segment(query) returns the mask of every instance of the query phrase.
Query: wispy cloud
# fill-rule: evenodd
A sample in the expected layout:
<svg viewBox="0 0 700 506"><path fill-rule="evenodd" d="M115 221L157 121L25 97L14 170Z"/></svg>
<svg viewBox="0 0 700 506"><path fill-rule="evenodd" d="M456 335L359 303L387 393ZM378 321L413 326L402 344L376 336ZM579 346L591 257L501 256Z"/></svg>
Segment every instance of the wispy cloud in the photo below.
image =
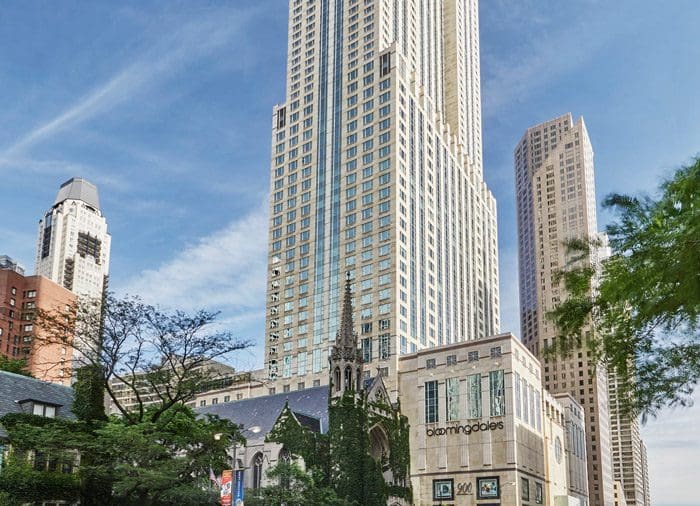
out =
<svg viewBox="0 0 700 506"><path fill-rule="evenodd" d="M173 30L163 30L167 33L151 46L145 49L140 57L120 70L108 79L77 99L58 115L45 121L23 135L12 144L4 148L0 153L0 166L7 164L9 160L23 153L29 148L70 128L79 125L128 101L161 83L194 61L211 53L231 43L254 11L238 9L218 9L209 11L186 22ZM246 60L239 59L242 65Z"/></svg>
<svg viewBox="0 0 700 506"><path fill-rule="evenodd" d="M142 271L124 284L118 292L137 294L148 302L166 307L188 309L202 308L223 310L228 318L247 319L246 313L260 311L264 306L265 296L267 245L267 214L263 205L248 214L234 221L224 228L200 239L196 243L186 246L171 259L156 268Z"/></svg>
<svg viewBox="0 0 700 506"><path fill-rule="evenodd" d="M642 436L647 445L652 497L654 504L698 505L696 490L697 484L697 468L693 465L698 459L698 442L696 436L700 430L700 391L694 395L695 405L689 408L670 409L662 412L658 418L649 422L642 430Z"/></svg>
<svg viewBox="0 0 700 506"><path fill-rule="evenodd" d="M485 116L492 117L500 114L512 103L526 99L532 93L547 83L586 64L611 37L613 32L600 29L597 25L601 20L587 16L577 20L567 19L565 23L554 24L552 19L543 18L541 14L535 23L542 28L537 37L522 41L509 54L498 51L490 52L484 47L482 74L483 86L483 107ZM500 2L502 7L496 11L503 13L504 22L499 18L498 23L522 23L525 18L531 23L530 12L542 12L535 5L527 9L515 2Z"/></svg>

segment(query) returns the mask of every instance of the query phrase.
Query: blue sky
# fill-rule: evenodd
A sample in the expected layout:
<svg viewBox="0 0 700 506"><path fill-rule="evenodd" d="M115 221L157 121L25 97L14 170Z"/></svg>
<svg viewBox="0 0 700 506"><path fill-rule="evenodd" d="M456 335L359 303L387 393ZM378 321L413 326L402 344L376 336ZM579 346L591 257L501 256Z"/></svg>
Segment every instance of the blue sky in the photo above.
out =
<svg viewBox="0 0 700 506"><path fill-rule="evenodd" d="M52 202L60 183L72 176L83 176L98 184L112 235L111 286L119 292L138 293L159 304L221 309L223 322L238 334L261 342L265 276L266 220L272 104L283 100L286 45L286 2L279 0L160 2L56 2L48 1L4 2L0 10L0 166L0 252L14 257L33 270L37 220ZM498 201L503 329L517 332L517 270L512 149L528 126L568 111L585 117L594 148L598 200L613 191L652 191L660 178L700 153L700 44L697 39L700 3L694 0L646 1L482 0L481 31L485 176ZM645 428L649 451L654 505L700 504L695 497L692 465L700 451L700 408L668 412ZM260 366L261 348L237 356L238 368ZM603 226L611 216L599 209L599 221Z"/></svg>

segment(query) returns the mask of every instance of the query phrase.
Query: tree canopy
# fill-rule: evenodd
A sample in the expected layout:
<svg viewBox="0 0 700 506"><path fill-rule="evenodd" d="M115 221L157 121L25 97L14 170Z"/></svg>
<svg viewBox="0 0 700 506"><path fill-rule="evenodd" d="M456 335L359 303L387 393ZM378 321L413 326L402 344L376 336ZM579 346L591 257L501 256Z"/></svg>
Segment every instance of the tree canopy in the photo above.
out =
<svg viewBox="0 0 700 506"><path fill-rule="evenodd" d="M587 345L607 367L620 377L623 390L620 394L626 408L644 418L657 414L663 406L689 405L700 375L700 159L696 159L692 164L682 167L660 185L658 197L612 194L605 199L604 206L616 212L616 219L607 229L611 254L596 267L595 259L602 245L596 241L574 240L568 243L571 260L559 279L565 287L569 296L548 315L559 327L558 352L566 354L576 347ZM587 333L589 323L593 324L591 333Z"/></svg>
<svg viewBox="0 0 700 506"><path fill-rule="evenodd" d="M27 361L24 359L13 359L4 355L0 354L0 371L4 371L22 375L27 376L32 376L27 369Z"/></svg>
<svg viewBox="0 0 700 506"><path fill-rule="evenodd" d="M0 503L7 504L60 500L79 501L84 505L192 505L217 503L218 490L212 490L208 470L228 467L228 449L233 441L244 442L237 425L209 414L202 418L184 404L218 373L207 366L214 360L249 344L213 327L217 315L202 310L191 314L180 312L164 312L135 298L118 299L108 295L100 306L96 301L82 300L64 310L37 312L37 324L42 328L41 339L48 343L63 343L77 348L76 361L78 365L72 411L78 419L48 418L26 414L7 414L0 421L10 436L11 454L0 474ZM134 407L122 406L115 388L126 389L136 400ZM104 409L105 391L120 412L120 416L107 417Z"/></svg>
<svg viewBox="0 0 700 506"><path fill-rule="evenodd" d="M236 338L229 332L215 327L217 313L201 310L191 313L180 311L167 312L148 304L135 297L118 298L110 294L102 300L79 299L76 303L64 309L48 311L37 310L36 323L42 330L41 338L45 344L59 343L74 347L74 365L89 369L99 377L98 381L120 414L133 424L149 420L154 422L172 407L190 400L208 383L219 375L211 366L214 360L250 346L250 341ZM127 389L135 407L124 406L114 388ZM149 405L158 408L146 410Z"/></svg>

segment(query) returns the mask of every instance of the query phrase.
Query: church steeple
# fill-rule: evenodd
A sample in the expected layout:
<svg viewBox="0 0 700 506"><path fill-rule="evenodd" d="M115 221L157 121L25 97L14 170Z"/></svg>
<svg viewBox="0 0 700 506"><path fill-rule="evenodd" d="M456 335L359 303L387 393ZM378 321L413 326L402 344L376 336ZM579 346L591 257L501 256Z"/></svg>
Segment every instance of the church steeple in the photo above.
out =
<svg viewBox="0 0 700 506"><path fill-rule="evenodd" d="M354 330L351 282L349 273L347 273L344 292L340 325L336 338L336 342L332 349L330 357L331 385L331 397L338 397L347 391L353 391L358 394L361 390L362 372L362 355L358 347L358 336Z"/></svg>
<svg viewBox="0 0 700 506"><path fill-rule="evenodd" d="M357 335L354 331L351 285L351 283L349 271L346 275L345 290L343 300L340 327L337 334L336 345L338 346L356 349L358 344L357 341Z"/></svg>

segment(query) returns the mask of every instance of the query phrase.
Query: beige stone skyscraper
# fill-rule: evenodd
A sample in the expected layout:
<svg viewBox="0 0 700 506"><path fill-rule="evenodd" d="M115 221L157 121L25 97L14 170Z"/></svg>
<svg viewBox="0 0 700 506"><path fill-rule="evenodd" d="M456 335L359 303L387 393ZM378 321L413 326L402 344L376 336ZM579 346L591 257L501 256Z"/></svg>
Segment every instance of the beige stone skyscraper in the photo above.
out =
<svg viewBox="0 0 700 506"><path fill-rule="evenodd" d="M567 296L563 288L554 281L554 273L567 264L567 255L564 243L569 238L592 238L597 236L593 151L583 119L574 122L570 113L527 129L514 152L518 222L521 324L522 339L531 351L542 359L542 352L554 343L557 333L555 325L546 318L546 313ZM610 431L607 378L603 368L595 368L588 351L578 350L568 359L543 359L544 365L542 373L545 386L551 393L570 392L584 408L586 415L586 424L589 488L589 500L592 505L613 505L613 477L611 461Z"/></svg>
<svg viewBox="0 0 700 506"><path fill-rule="evenodd" d="M387 374L387 386L394 389L398 355L433 346L493 335L499 330L498 268L495 200L482 178L478 5L476 0L290 0L289 11L286 100L273 110L269 254L266 332L266 368L276 390L294 390L328 382L328 353L336 337L345 272L349 272L353 283L355 316L367 374Z"/></svg>
<svg viewBox="0 0 700 506"><path fill-rule="evenodd" d="M646 460L646 446L641 438L639 421L626 414L622 408L622 403L618 396L618 377L613 373L608 373L609 387L611 440L612 462L614 479L620 482L627 506L651 506L648 471Z"/></svg>
<svg viewBox="0 0 700 506"><path fill-rule="evenodd" d="M72 178L61 185L54 203L39 222L39 226L36 255L36 273L48 278L79 296L97 299L102 298L109 271L111 237L107 230L107 222L101 211L97 186L82 178Z"/></svg>

